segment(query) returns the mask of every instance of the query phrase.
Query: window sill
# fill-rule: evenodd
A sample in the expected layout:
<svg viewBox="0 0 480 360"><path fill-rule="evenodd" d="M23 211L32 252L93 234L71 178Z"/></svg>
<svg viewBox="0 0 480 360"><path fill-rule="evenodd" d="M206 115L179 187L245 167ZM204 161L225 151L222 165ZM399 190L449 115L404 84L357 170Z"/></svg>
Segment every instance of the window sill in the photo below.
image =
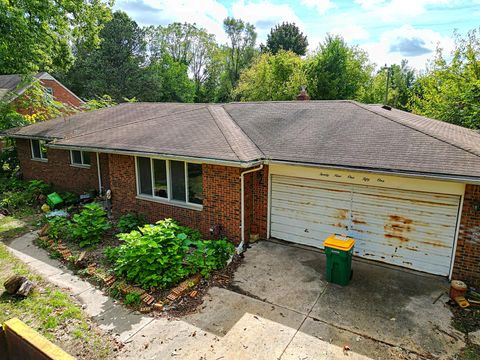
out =
<svg viewBox="0 0 480 360"><path fill-rule="evenodd" d="M87 165L75 164L70 164L71 167L86 169L90 169L91 167L91 165Z"/></svg>
<svg viewBox="0 0 480 360"><path fill-rule="evenodd" d="M40 162L45 163L49 162L48 161L48 159L38 158L31 158L32 161Z"/></svg>
<svg viewBox="0 0 480 360"><path fill-rule="evenodd" d="M203 210L203 205L187 203L176 201L169 200L165 199L157 198L141 195L137 195L136 198L142 200L160 203L173 206L189 209L200 211Z"/></svg>

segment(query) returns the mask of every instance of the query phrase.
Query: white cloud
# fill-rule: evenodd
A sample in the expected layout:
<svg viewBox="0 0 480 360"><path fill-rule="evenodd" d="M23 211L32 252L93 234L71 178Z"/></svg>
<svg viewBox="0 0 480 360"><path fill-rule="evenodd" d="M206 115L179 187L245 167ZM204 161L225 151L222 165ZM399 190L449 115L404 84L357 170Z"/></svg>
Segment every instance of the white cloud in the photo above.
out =
<svg viewBox="0 0 480 360"><path fill-rule="evenodd" d="M337 7L336 3L335 5L331 0L301 0L301 4L310 8L315 8L320 15L324 14L329 10Z"/></svg>
<svg viewBox="0 0 480 360"><path fill-rule="evenodd" d="M355 24L347 24L344 26L339 26L334 28L329 32L334 35L339 35L343 37L346 42L350 42L354 40L364 40L369 38L370 36L369 32L363 27Z"/></svg>
<svg viewBox="0 0 480 360"><path fill-rule="evenodd" d="M264 41L271 28L280 23L284 22L295 23L301 29L303 29L303 24L290 6L286 4L274 4L267 0L257 1L250 1L240 0L232 4L232 11L233 17L238 18L255 25L259 37L259 41Z"/></svg>
<svg viewBox="0 0 480 360"><path fill-rule="evenodd" d="M427 12L429 6L440 6L438 5L451 6L458 2L455 0L395 0L388 1L384 0L355 0L356 3L360 5L363 9L371 12L374 17L386 22L400 21L419 16Z"/></svg>
<svg viewBox="0 0 480 360"><path fill-rule="evenodd" d="M453 40L434 31L426 29L416 29L408 24L396 29L385 31L381 36L379 42L363 44L361 47L369 53L370 59L379 66L383 66L385 64L390 65L394 63L399 63L403 59L407 59L412 67L418 69L423 69L428 60L432 59L435 55L435 50L438 44L444 49L446 55L450 53L454 48L454 44Z"/></svg>

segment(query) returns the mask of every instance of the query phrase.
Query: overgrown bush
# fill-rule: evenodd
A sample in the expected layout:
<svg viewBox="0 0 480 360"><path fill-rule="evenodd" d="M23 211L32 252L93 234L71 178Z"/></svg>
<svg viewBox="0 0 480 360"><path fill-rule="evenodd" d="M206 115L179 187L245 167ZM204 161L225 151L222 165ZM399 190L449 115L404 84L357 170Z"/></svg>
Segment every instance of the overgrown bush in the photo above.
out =
<svg viewBox="0 0 480 360"><path fill-rule="evenodd" d="M74 215L70 226L72 237L78 241L80 247L85 247L94 245L100 242L102 237L106 231L110 229L111 225L108 220L106 211L97 203L91 203L84 206L83 210L79 213Z"/></svg>
<svg viewBox="0 0 480 360"><path fill-rule="evenodd" d="M122 215L119 219L117 223L117 227L120 231L122 233L127 233L137 229L142 226L148 223L145 217L141 214L127 213L129 214Z"/></svg>
<svg viewBox="0 0 480 360"><path fill-rule="evenodd" d="M71 192L61 192L59 194L63 201L63 204L67 206L73 205L78 203L80 199L78 194Z"/></svg>
<svg viewBox="0 0 480 360"><path fill-rule="evenodd" d="M226 261L234 252L234 246L226 240L208 241L202 240L199 232L179 225L171 219L165 219L153 225L146 225L129 233L122 233L117 235L123 243L120 247L106 249L105 254L114 265L116 273L132 282L142 285L146 289L153 287L168 288L175 285L187 276L200 272L207 277L211 271L225 266Z"/></svg>
<svg viewBox="0 0 480 360"><path fill-rule="evenodd" d="M19 180L13 177L9 177L0 179L0 208L9 212L15 211L27 206L31 206L38 200L39 196L48 194L51 187L40 180L24 181Z"/></svg>
<svg viewBox="0 0 480 360"><path fill-rule="evenodd" d="M59 216L55 216L47 219L49 225L48 229L47 234L50 238L57 241L60 240L64 240L68 239L71 235L70 230L71 223L67 218Z"/></svg>

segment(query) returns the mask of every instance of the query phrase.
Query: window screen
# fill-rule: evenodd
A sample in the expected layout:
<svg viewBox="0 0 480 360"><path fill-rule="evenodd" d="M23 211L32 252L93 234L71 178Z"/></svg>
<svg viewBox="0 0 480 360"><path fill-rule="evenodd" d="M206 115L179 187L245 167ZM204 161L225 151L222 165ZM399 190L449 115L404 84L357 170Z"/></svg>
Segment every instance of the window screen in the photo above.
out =
<svg viewBox="0 0 480 360"><path fill-rule="evenodd" d="M154 195L159 197L168 198L167 180L166 161L164 160L157 160L153 160L154 176Z"/></svg>
<svg viewBox="0 0 480 360"><path fill-rule="evenodd" d="M152 187L151 166L149 158L140 157L137 158L137 162L139 181L139 190L140 194L152 195Z"/></svg>
<svg viewBox="0 0 480 360"><path fill-rule="evenodd" d="M170 161L171 178L172 186L172 199L180 201L186 201L185 180L185 163L181 161Z"/></svg>
<svg viewBox="0 0 480 360"><path fill-rule="evenodd" d="M203 185L202 168L202 164L194 164L190 163L187 165L188 171L188 184L189 198L189 202L199 204L203 204Z"/></svg>

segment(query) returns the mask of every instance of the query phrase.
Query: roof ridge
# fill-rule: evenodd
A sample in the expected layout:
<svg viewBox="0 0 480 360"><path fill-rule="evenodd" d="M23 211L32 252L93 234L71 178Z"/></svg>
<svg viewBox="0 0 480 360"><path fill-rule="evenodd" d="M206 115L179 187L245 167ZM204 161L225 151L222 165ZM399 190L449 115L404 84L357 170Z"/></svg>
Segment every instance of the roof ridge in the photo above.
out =
<svg viewBox="0 0 480 360"><path fill-rule="evenodd" d="M417 125L418 124L401 119L387 116L373 109L368 105L359 103L356 101L350 101L354 104L363 109L373 113L384 118L388 120L409 128L430 137L467 152L473 155L480 157L480 152L467 146L464 146L444 136L426 131L426 129ZM432 119L420 116L416 114L409 113L407 114L417 116L426 120L442 122L443 121L440 120ZM460 127L461 130L468 130L468 129ZM446 122L443 123L450 125L454 125ZM397 111L401 111L396 109L395 109Z"/></svg>
<svg viewBox="0 0 480 360"><path fill-rule="evenodd" d="M222 133L230 147L240 161L246 161L251 160L252 155L257 158L253 159L255 160L266 157L258 147L246 134L230 115L222 105L208 105L207 108L220 131ZM246 148L239 146L239 142L248 140L248 148Z"/></svg>
<svg viewBox="0 0 480 360"><path fill-rule="evenodd" d="M61 139L64 140L69 140L75 138L93 134L101 131L105 131L118 128L125 126L132 125L138 123L150 121L163 118L170 116L174 114L182 114L196 110L203 108L201 107L199 108L193 109L189 109L184 111L180 111L163 115L159 116L155 116L150 118L133 121L127 123L116 125L102 129L76 135L71 136L67 138ZM111 109L116 107L111 107L113 108L108 108Z"/></svg>

